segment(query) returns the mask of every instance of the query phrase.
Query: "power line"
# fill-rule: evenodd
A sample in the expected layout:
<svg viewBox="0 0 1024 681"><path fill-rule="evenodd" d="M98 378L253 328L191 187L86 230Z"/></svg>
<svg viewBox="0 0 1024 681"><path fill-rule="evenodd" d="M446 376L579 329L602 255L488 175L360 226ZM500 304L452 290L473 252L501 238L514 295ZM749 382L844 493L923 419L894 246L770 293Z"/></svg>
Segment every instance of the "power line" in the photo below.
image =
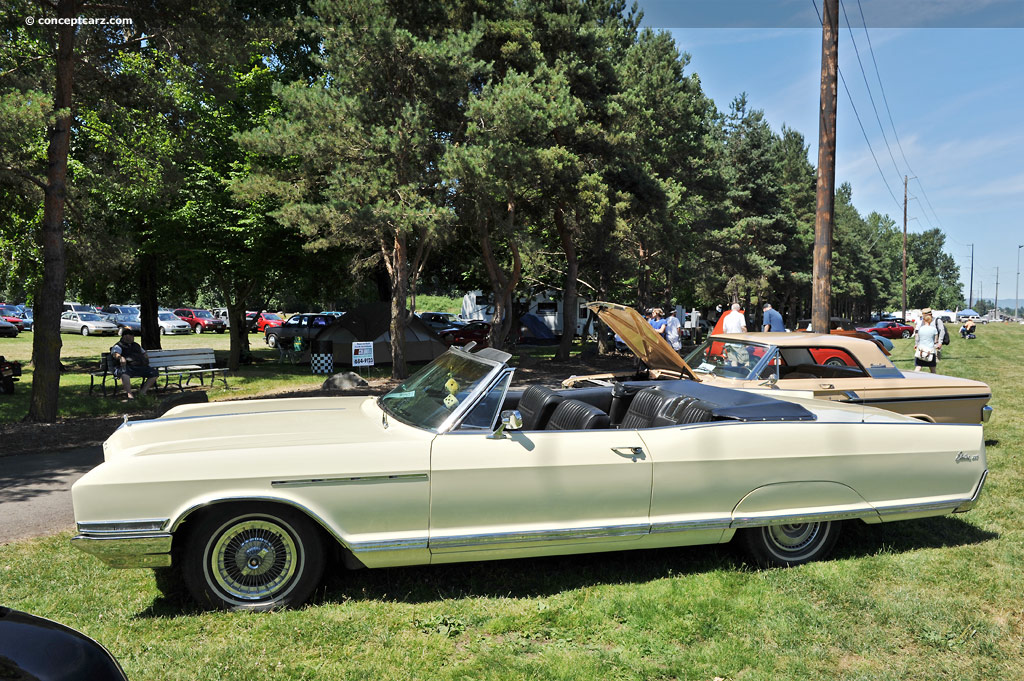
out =
<svg viewBox="0 0 1024 681"><path fill-rule="evenodd" d="M911 167L900 142L898 135L884 89L873 47L863 11L861 0L857 0L858 8L862 19L865 35L874 66L879 86L883 101L893 132L896 142L908 171L909 175L916 176ZM932 206L922 183L919 177L915 177L927 204L940 227L945 231L940 219ZM847 17L848 26L849 21Z"/></svg>
<svg viewBox="0 0 1024 681"><path fill-rule="evenodd" d="M844 17L846 20L849 34L862 75L870 101L886 147L898 176L901 174L892 152L881 120L879 115L862 61L859 52L850 21L845 8L845 4L840 0L840 5L842 8Z"/></svg>
<svg viewBox="0 0 1024 681"><path fill-rule="evenodd" d="M884 174L878 161L856 107L853 101L852 95L841 70L837 67L838 74L846 92L857 121L869 150L884 184L898 210L902 210L902 205L885 178ZM815 0L811 0L820 21L821 17Z"/></svg>

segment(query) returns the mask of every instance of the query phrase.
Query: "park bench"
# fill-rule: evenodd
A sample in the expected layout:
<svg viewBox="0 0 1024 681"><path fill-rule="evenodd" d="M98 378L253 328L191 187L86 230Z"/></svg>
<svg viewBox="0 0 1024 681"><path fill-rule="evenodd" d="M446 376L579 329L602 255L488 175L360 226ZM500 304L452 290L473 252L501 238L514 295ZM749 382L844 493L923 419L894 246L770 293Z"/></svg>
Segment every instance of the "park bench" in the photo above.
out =
<svg viewBox="0 0 1024 681"><path fill-rule="evenodd" d="M205 378L209 376L211 388L215 380L221 380L227 389L226 368L216 368L214 351L210 348L195 349L154 350L148 352L149 366L157 370L164 380L165 390L173 382L181 391L194 378L198 378L201 385L205 385ZM98 385L106 396L108 377L112 383L115 396L122 382L114 377L115 362L108 351L101 355L100 368L90 374L90 393Z"/></svg>

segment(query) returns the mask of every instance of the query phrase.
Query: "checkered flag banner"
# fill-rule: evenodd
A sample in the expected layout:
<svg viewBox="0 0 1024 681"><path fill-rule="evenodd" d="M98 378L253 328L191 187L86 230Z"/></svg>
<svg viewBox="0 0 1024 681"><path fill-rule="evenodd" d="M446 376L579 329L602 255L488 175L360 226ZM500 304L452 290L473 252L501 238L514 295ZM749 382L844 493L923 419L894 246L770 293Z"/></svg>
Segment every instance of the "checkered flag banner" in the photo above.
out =
<svg viewBox="0 0 1024 681"><path fill-rule="evenodd" d="M315 353L311 354L311 368L313 374L333 374L333 353L329 352L327 353Z"/></svg>

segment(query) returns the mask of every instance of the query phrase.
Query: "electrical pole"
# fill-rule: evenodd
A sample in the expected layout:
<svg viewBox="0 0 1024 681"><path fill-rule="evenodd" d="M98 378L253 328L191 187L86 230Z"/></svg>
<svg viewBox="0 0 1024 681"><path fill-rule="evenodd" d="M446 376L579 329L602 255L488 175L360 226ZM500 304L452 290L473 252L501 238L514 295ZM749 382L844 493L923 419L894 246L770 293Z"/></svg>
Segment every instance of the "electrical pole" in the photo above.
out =
<svg viewBox="0 0 1024 681"><path fill-rule="evenodd" d="M973 308L973 282L974 260L974 244L970 244L971 248L971 261L970 286L969 301L968 308Z"/></svg>
<svg viewBox="0 0 1024 681"><path fill-rule="evenodd" d="M1020 249L1024 247L1024 245L1018 245L1017 258L1016 284L1015 287L1015 319L1019 321L1019 286L1020 264Z"/></svg>
<svg viewBox="0 0 1024 681"><path fill-rule="evenodd" d="M902 318L906 321L907 301L907 201L907 191L908 179L905 174L904 189L903 222L903 237L902 260Z"/></svg>
<svg viewBox="0 0 1024 681"><path fill-rule="evenodd" d="M822 49L819 118L819 139L816 196L815 240L813 259L812 312L812 330L817 333L830 333L831 293L832 235L834 222L836 125L838 71L838 22L839 0L824 0L822 22Z"/></svg>
<svg viewBox="0 0 1024 681"><path fill-rule="evenodd" d="M996 322L1000 321L1000 316L998 304L998 297L999 275L999 268L997 265L996 270L996 285L994 305L993 306L995 310L996 318Z"/></svg>

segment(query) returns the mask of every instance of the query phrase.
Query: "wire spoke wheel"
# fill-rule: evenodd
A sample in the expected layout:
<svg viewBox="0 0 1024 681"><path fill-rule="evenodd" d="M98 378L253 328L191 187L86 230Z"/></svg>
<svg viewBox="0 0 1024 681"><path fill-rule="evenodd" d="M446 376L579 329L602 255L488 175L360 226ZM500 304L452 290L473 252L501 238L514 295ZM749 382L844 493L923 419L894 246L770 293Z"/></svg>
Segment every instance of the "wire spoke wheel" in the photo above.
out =
<svg viewBox="0 0 1024 681"><path fill-rule="evenodd" d="M319 582L324 568L324 548L319 532L304 515L287 508L275 508L267 512L224 511L211 514L204 518L190 535L184 552L183 576L194 598L202 605L235 610L269 610L300 605L307 600Z"/></svg>

